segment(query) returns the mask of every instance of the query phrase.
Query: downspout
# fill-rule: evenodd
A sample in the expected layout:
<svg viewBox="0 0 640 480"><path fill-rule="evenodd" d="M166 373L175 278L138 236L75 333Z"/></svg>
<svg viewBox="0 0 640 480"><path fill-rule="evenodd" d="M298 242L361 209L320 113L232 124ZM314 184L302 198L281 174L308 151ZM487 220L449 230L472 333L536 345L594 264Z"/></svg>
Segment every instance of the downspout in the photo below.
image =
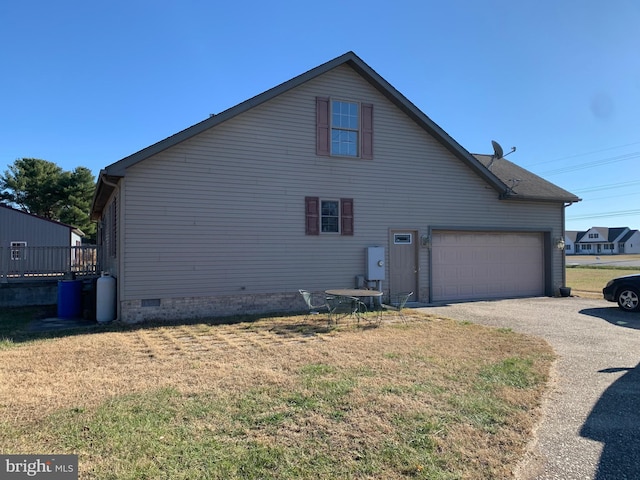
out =
<svg viewBox="0 0 640 480"><path fill-rule="evenodd" d="M566 286L566 249L561 250L562 257L561 261L562 273L562 286ZM572 204L571 202L563 204L562 215L561 214L562 220L562 224L561 235L563 239L567 236L565 234L566 232L565 220L566 214L566 208Z"/></svg>
<svg viewBox="0 0 640 480"><path fill-rule="evenodd" d="M121 298L122 278L121 274L117 276L121 278L116 278L116 316L115 321L118 321L121 317L121 304L119 300ZM107 180L106 175L102 177L101 181L108 186L113 187L114 192L119 192L118 185L117 183L113 183ZM121 225L118 225L118 238L117 240L119 248L117 250L121 259L122 253L122 243L120 240L121 231L122 231ZM118 214L118 223L122 222L121 221L121 214ZM120 264L118 267L118 274L121 270ZM120 212L123 209L119 208Z"/></svg>
<svg viewBox="0 0 640 480"><path fill-rule="evenodd" d="M106 175L102 175L100 179L98 180L100 181L106 185L114 188L114 192L117 191L118 187L118 185L109 181L106 179ZM105 264L104 260L104 258L102 263L104 267ZM101 216L103 219L102 215ZM104 251L103 254L104 256Z"/></svg>
<svg viewBox="0 0 640 480"><path fill-rule="evenodd" d="M100 180L107 185L112 187L117 188L117 184L115 183L113 183L107 180L104 177Z"/></svg>
<svg viewBox="0 0 640 480"><path fill-rule="evenodd" d="M433 301L433 288L432 290L433 280L432 272L433 270L433 262L432 258L433 254L432 242L433 236L432 226L429 224L427 231L427 244L428 266L427 264L428 272L428 302L430 305Z"/></svg>

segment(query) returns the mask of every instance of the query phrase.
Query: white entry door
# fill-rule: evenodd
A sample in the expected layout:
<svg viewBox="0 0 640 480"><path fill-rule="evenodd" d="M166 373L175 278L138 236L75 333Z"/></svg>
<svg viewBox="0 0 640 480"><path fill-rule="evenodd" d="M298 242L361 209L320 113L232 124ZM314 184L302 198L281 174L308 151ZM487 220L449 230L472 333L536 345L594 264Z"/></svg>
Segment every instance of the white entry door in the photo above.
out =
<svg viewBox="0 0 640 480"><path fill-rule="evenodd" d="M460 232L443 231L432 233L432 301L445 301L535 296L544 295L544 260L543 237L542 233Z"/></svg>

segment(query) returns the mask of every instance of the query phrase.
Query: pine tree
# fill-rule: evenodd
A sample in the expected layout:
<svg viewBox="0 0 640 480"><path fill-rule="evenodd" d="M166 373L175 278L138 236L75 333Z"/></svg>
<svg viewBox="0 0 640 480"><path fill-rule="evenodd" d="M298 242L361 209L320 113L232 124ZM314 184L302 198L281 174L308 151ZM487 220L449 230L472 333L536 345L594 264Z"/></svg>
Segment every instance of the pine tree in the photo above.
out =
<svg viewBox="0 0 640 480"><path fill-rule="evenodd" d="M30 213L49 219L61 222L81 229L87 236L85 240L93 241L95 237L96 225L90 221L89 214L95 186L94 178L90 170L85 167L78 167L72 172L67 172L54 163L45 160L32 158L22 158L16 160L0 178L0 202L4 203Z"/></svg>

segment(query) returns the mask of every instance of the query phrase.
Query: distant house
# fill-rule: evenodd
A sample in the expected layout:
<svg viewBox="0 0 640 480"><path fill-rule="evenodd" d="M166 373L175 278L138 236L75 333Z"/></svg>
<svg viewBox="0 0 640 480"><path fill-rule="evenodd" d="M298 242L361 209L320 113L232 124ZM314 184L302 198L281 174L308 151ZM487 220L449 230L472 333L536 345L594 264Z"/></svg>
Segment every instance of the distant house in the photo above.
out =
<svg viewBox="0 0 640 480"><path fill-rule="evenodd" d="M79 246L84 235L82 231L75 227L41 217L0 204L0 247L24 247Z"/></svg>
<svg viewBox="0 0 640 480"><path fill-rule="evenodd" d="M574 254L576 248L575 244L578 238L581 238L585 232L571 231L565 231L565 254Z"/></svg>
<svg viewBox="0 0 640 480"><path fill-rule="evenodd" d="M581 199L506 160L484 155L473 156L355 54L349 52L104 168L99 175L92 210L104 256L104 269L117 278L117 316L123 322L298 310L305 308L297 289L318 290L355 286L356 278L370 278L386 294L413 290L412 301L427 302L552 295L564 284L564 215L566 206ZM383 247L384 255L378 262L383 279L368 274L367 253L372 246Z"/></svg>
<svg viewBox="0 0 640 480"><path fill-rule="evenodd" d="M623 254L623 253L630 254L636 254L640 253L640 230L629 230L617 241L618 247L618 253Z"/></svg>
<svg viewBox="0 0 640 480"><path fill-rule="evenodd" d="M616 254L635 254L640 253L640 231L636 230L632 230L627 227L618 227L614 228L602 227L593 227L586 231L565 231L565 250L567 254L599 255Z"/></svg>
<svg viewBox="0 0 640 480"><path fill-rule="evenodd" d="M22 275L27 271L40 272L44 270L51 271L66 270L73 261L74 253L70 247L79 247L84 233L75 227L41 217L0 204L0 276L4 279L12 275ZM52 249L60 249L65 248L55 254Z"/></svg>

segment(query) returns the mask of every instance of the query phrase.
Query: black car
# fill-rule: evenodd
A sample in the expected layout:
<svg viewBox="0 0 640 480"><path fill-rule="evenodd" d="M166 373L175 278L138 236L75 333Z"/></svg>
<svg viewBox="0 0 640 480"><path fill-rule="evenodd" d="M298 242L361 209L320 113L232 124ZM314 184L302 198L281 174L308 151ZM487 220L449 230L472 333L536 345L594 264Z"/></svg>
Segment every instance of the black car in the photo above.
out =
<svg viewBox="0 0 640 480"><path fill-rule="evenodd" d="M603 290L603 294L605 299L612 302L617 302L620 308L625 311L640 311L640 273L611 279L607 284Z"/></svg>

